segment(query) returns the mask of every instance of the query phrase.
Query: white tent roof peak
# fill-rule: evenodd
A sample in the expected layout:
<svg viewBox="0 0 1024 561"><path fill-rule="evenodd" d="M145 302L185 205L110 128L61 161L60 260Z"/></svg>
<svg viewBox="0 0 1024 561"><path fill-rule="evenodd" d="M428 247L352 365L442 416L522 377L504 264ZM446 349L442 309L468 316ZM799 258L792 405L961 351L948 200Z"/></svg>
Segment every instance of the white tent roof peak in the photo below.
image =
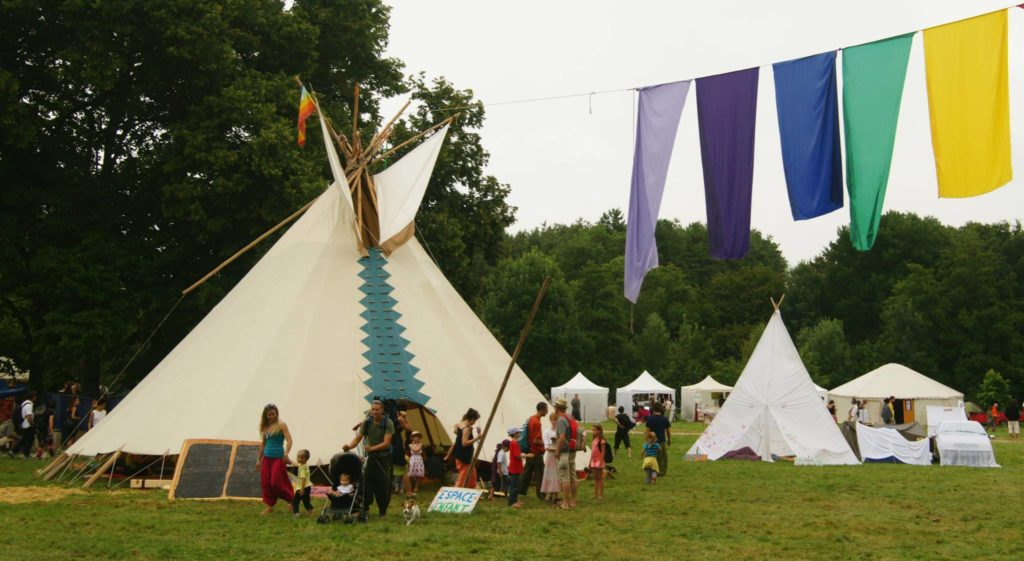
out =
<svg viewBox="0 0 1024 561"><path fill-rule="evenodd" d="M628 385L617 389L621 391L627 391L635 393L670 393L674 395L674 389L663 384L653 377L648 371L644 370L635 380Z"/></svg>
<svg viewBox="0 0 1024 561"><path fill-rule="evenodd" d="M715 380L712 376L708 375L704 379L697 383L692 385L682 387L682 389L695 391L710 392L716 392L723 393L732 391L733 387L721 383Z"/></svg>
<svg viewBox="0 0 1024 561"><path fill-rule="evenodd" d="M888 363L830 391L830 396L881 399L892 396L901 399L963 399L963 394L903 365L895 363Z"/></svg>
<svg viewBox="0 0 1024 561"><path fill-rule="evenodd" d="M552 389L552 393L560 391L569 392L580 391L607 392L608 388L597 385L587 378L582 372L578 372L575 376L564 384L556 387Z"/></svg>

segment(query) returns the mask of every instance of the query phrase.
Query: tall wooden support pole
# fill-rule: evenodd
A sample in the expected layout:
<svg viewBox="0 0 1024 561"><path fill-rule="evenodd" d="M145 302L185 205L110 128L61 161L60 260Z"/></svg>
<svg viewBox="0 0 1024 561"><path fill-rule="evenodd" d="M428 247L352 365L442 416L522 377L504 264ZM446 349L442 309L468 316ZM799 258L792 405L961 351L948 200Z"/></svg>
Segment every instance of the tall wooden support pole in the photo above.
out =
<svg viewBox="0 0 1024 561"><path fill-rule="evenodd" d="M68 464L73 460L74 455L62 454L58 459L60 460L50 466L42 472L42 479L46 481L50 480L54 477Z"/></svg>
<svg viewBox="0 0 1024 561"><path fill-rule="evenodd" d="M116 461L121 454L121 449L119 449L111 455L84 484L83 488L91 487L100 477L102 477L108 468L112 470Z"/></svg>
<svg viewBox="0 0 1024 561"><path fill-rule="evenodd" d="M494 418L496 411L525 341L536 314L549 286L551 281L551 277L545 277L522 331L503 380L492 407L483 431L478 440L480 442L484 441ZM470 466L469 473L474 473L478 459L482 446L475 446L474 455Z"/></svg>

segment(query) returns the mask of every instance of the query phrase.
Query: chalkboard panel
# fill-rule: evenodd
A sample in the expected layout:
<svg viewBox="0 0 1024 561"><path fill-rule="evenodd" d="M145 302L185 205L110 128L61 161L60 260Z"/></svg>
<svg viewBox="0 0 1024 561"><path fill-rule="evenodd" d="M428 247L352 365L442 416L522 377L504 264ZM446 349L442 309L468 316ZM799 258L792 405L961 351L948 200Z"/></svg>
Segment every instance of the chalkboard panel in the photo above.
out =
<svg viewBox="0 0 1024 561"><path fill-rule="evenodd" d="M255 467L255 463L259 455L259 444L247 444L239 443L236 448L234 463L227 483L226 495L230 497L262 498L262 491L260 481L260 470Z"/></svg>
<svg viewBox="0 0 1024 561"><path fill-rule="evenodd" d="M225 440L203 440L195 439L185 441L180 453L169 495L170 499L211 499L234 498L261 498L260 473L254 466L259 452L260 442Z"/></svg>
<svg viewBox="0 0 1024 561"><path fill-rule="evenodd" d="M200 498L220 498L223 494L225 481L230 464L233 447L231 443L222 444L208 443L194 443L189 445L181 456L176 471L175 482L171 492L173 498L189 499Z"/></svg>

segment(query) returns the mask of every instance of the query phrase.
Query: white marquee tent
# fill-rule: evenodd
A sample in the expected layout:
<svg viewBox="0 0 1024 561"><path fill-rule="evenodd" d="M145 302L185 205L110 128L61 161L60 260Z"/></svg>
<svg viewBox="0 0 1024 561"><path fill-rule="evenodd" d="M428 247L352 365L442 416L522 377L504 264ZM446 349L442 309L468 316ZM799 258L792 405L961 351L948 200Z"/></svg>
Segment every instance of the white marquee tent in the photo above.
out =
<svg viewBox="0 0 1024 561"><path fill-rule="evenodd" d="M276 403L295 440L293 450L309 449L312 463L323 464L355 435L352 428L363 418L371 397L404 398L429 408L410 415L414 425L434 427L424 440L451 441L446 434L471 406L486 416L511 358L440 271L414 237L387 255L373 248L365 258L357 240L353 200L332 143L325 141L335 181L204 319L146 376L102 422L70 447L68 454L91 455L119 450L136 454L177 454L187 438L258 440L258 421L265 404ZM378 188L383 190L380 231L388 236L410 226L445 135L443 128L378 176ZM521 424L544 397L517 366L513 372L483 449L489 451L504 438L504 427ZM429 418L432 409L440 424Z"/></svg>
<svg viewBox="0 0 1024 561"><path fill-rule="evenodd" d="M653 377L649 372L645 370L632 382L628 385L616 389L616 407L625 407L625 411L629 414L632 410L633 396L639 396L655 395L659 398L664 397L671 397L672 401L676 401L675 391L670 387L663 384Z"/></svg>
<svg viewBox="0 0 1024 561"><path fill-rule="evenodd" d="M680 387L679 404L681 420L696 421L698 409L717 408L717 403L712 394L729 394L733 388L715 380L712 376L708 375L698 383Z"/></svg>
<svg viewBox="0 0 1024 561"><path fill-rule="evenodd" d="M772 461L772 456L795 456L802 462L826 464L858 464L858 460L824 406L783 322L780 312L776 309L729 397L714 419L688 452L687 456L706 455L709 460L716 460L731 452L741 452L748 449L765 461Z"/></svg>
<svg viewBox="0 0 1024 561"><path fill-rule="evenodd" d="M580 399L581 417L584 422L598 422L604 420L607 416L608 394L608 388L599 386L590 381L582 372L578 372L575 376L563 385L551 388L551 398L564 397L569 403L577 393Z"/></svg>
<svg viewBox="0 0 1024 561"><path fill-rule="evenodd" d="M837 411L842 412L848 411L854 398L868 401L868 409L871 422L877 425L882 424L880 411L883 398L894 396L903 412L903 422L915 421L923 425L928 425L926 408L930 405L946 407L954 407L963 401L963 394L905 366L893 363L889 363L829 391L829 397L836 401Z"/></svg>

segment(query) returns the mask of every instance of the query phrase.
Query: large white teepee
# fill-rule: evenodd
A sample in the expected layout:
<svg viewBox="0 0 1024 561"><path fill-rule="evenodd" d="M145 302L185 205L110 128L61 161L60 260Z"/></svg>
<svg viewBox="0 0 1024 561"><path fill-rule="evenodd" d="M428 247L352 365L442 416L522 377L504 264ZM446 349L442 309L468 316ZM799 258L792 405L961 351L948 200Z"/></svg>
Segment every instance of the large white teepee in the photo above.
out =
<svg viewBox="0 0 1024 561"><path fill-rule="evenodd" d="M707 455L708 459L715 460L730 452L748 448L768 462L772 456L794 456L813 463L830 464L858 464L858 461L822 402L782 320L780 312L776 310L766 327L752 355L728 398L712 422L686 455Z"/></svg>
<svg viewBox="0 0 1024 561"><path fill-rule="evenodd" d="M177 454L186 438L257 440L259 418L266 403L276 403L295 440L293 450L309 449L313 463L324 463L354 436L353 427L363 419L372 396L408 400L430 409L415 408L409 413L414 426L428 428L424 441L451 442L448 433L470 406L487 415L511 358L450 284L414 237L387 255L372 246L364 257L356 240L355 205L327 130L321 125L335 181L227 295L99 425L70 447L67 453L90 455L115 451L140 454ZM380 198L381 229L390 237L411 222L446 131L440 130L385 172L377 187L396 191ZM483 449L488 452L505 437L503 427L521 424L544 397L517 366L513 372Z"/></svg>

